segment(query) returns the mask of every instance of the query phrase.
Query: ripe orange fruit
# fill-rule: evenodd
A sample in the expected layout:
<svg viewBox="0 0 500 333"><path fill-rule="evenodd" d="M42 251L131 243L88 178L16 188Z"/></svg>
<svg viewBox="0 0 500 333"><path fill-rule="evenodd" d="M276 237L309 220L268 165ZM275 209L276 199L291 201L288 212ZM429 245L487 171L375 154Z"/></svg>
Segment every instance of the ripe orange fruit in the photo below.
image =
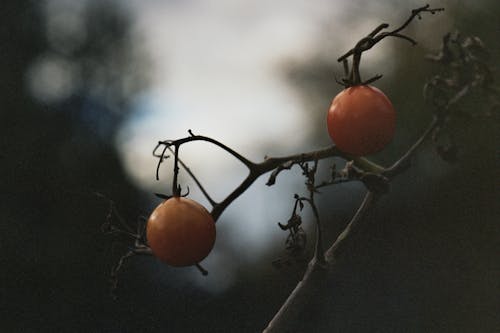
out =
<svg viewBox="0 0 500 333"><path fill-rule="evenodd" d="M194 200L182 197L172 197L157 206L150 216L146 228L146 234L148 243L154 255L162 261L172 266L190 266L198 263L208 255L214 246L216 235L215 223L209 212L200 204Z"/></svg>

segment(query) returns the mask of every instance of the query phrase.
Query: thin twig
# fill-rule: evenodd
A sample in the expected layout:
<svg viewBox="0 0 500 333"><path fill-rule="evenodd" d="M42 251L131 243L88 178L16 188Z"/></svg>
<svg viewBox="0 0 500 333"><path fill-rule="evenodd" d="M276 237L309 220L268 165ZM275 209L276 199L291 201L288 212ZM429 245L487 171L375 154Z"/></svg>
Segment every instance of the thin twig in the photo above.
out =
<svg viewBox="0 0 500 333"><path fill-rule="evenodd" d="M435 116L424 132L416 142L395 162L388 168L382 173L389 178L392 178L406 169L410 166L410 160L415 152L422 144L434 130L435 130L439 123Z"/></svg>
<svg viewBox="0 0 500 333"><path fill-rule="evenodd" d="M444 10L444 8L429 8L429 5L428 5L412 10L411 14L403 24L394 30L386 32L380 32L390 26L386 23L381 24L365 37L359 40L354 47L338 58L337 61L344 63L344 72L347 58L351 56L353 57L353 61L350 72L347 78L342 79L343 85L346 87L362 84L366 84L371 83L381 78L381 76L376 76L364 82L361 79L359 68L362 54L370 49L386 37L393 37L402 39L408 41L414 45L418 43L413 38L399 33L408 26L416 17L420 18L421 13L428 12L432 14Z"/></svg>
<svg viewBox="0 0 500 333"><path fill-rule="evenodd" d="M163 153L160 155L156 154L156 149L163 145L167 147L172 146L179 146L186 143L194 141L204 141L209 142L221 148L226 151L239 160L245 165L250 168L255 164L249 160L226 145L216 140L209 137L197 135L190 135L190 136L176 140L172 140L160 141L153 152L153 156L161 158L165 154Z"/></svg>
<svg viewBox="0 0 500 333"><path fill-rule="evenodd" d="M335 257L339 248L354 232L358 228L361 221L375 201L375 194L369 191L355 214L347 226L334 243L325 253L326 265L324 261L320 263L315 256L310 262L302 280L296 286L282 306L268 324L263 333L279 332L286 331L279 329L283 326L290 327L290 323L300 310L302 302L309 300L313 297L317 297L321 282L323 282L329 267L335 264Z"/></svg>
<svg viewBox="0 0 500 333"><path fill-rule="evenodd" d="M361 220L365 217L366 214L376 201L377 196L374 192L368 191L365 195L363 200L355 214L345 228L339 235L336 240L325 253L326 260L330 262L335 260L338 250L353 233L359 225Z"/></svg>
<svg viewBox="0 0 500 333"><path fill-rule="evenodd" d="M320 264L325 263L324 250L323 246L322 233L322 226L319 213L317 206L315 202L315 193L317 192L317 188L315 186L315 178L318 166L318 160L314 160L313 168L309 168L307 163L301 165L303 172L307 179L306 184L309 194L309 198L300 198L300 200L308 202L312 210L313 214L315 218L316 226L316 239L315 244L314 259Z"/></svg>
<svg viewBox="0 0 500 333"><path fill-rule="evenodd" d="M212 199L212 198L204 187L188 166L178 157L178 159L177 157L179 163L185 171L186 171L196 184L200 190L204 195L211 205L212 207L216 205L217 203L216 201ZM172 147L168 147L168 150L173 153Z"/></svg>

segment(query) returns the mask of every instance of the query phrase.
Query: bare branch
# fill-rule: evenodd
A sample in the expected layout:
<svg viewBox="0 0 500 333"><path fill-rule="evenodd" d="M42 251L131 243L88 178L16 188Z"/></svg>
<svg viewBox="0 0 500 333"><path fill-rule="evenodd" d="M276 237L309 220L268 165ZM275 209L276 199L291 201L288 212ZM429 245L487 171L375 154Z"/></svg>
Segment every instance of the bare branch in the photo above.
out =
<svg viewBox="0 0 500 333"><path fill-rule="evenodd" d="M304 304L309 304L322 295L321 292L329 269L334 264L338 250L351 235L358 229L363 218L372 206L376 198L374 193L368 192L357 211L345 229L338 237L334 244L325 252L326 264L318 261L315 256L310 262L302 280L296 286L282 306L263 331L263 333L281 332L292 331L295 326L294 323L300 316L300 312L303 308Z"/></svg>
<svg viewBox="0 0 500 333"><path fill-rule="evenodd" d="M384 29L389 27L389 25L385 23L381 24L365 37L359 40L352 49L351 49L337 59L338 62L343 62L345 69L347 57L353 56L353 61L347 83L342 85L347 86L345 87L361 84L367 84L379 78L369 80L365 82L362 82L359 70L360 62L362 53L367 51L386 37L391 37L400 38L408 41L414 45L418 42L408 36L399 33L408 26L416 17L421 18L421 13L428 12L432 14L445 10L442 8L429 8L429 4L422 7L412 10L411 14L407 20L399 27L389 32L380 32Z"/></svg>
<svg viewBox="0 0 500 333"><path fill-rule="evenodd" d="M190 131L190 136L176 140L170 140L160 141L157 146L158 147L164 145L166 149L171 146L179 146L188 142L197 141L204 141L209 142L221 148L229 153L236 158L246 166L250 168L255 164L243 156L235 151L224 144L216 140L206 136L194 135ZM162 158L164 154L160 155L155 154L157 149L155 148L153 155L156 157Z"/></svg>
<svg viewBox="0 0 500 333"><path fill-rule="evenodd" d="M358 209L346 227L339 235L336 240L326 252L325 255L327 261L332 262L335 260L338 250L353 233L358 227L360 223L366 214L373 205L376 200L377 196L374 192L368 191Z"/></svg>
<svg viewBox="0 0 500 333"><path fill-rule="evenodd" d="M254 181L262 175L278 168L286 164L292 165L309 161L313 161L335 156L347 156L339 151L334 145L326 148L305 153L298 154L281 157L269 157L260 163L254 163L244 157L232 149L216 140L205 136L193 135L189 136L178 140L168 140L160 142L155 148L153 152L154 156L159 158L161 162L167 149L173 145L177 146L194 141L204 141L215 144L225 150L239 160L248 167L249 171L248 175L236 189L228 195L225 199L218 203L213 201L211 214L216 221L227 207L247 189L252 185ZM160 145L166 145L161 154L156 153Z"/></svg>
<svg viewBox="0 0 500 333"><path fill-rule="evenodd" d="M436 128L438 126L438 122L437 118L434 118L419 139L395 162L385 171L383 173L386 177L392 178L403 171L407 169L410 165L410 160L414 153Z"/></svg>

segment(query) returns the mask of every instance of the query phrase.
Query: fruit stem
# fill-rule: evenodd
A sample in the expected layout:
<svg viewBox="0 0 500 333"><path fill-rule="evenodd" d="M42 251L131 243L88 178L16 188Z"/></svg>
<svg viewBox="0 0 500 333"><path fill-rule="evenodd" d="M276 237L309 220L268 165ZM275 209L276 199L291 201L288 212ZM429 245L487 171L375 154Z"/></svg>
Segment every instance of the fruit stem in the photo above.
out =
<svg viewBox="0 0 500 333"><path fill-rule="evenodd" d="M366 171L378 174L384 172L386 169L382 166L364 157L351 157L351 158L355 165L361 168L365 171Z"/></svg>
<svg viewBox="0 0 500 333"><path fill-rule="evenodd" d="M178 184L178 174L179 170L178 163L178 155L179 145L176 144L174 147L174 171L172 187L172 192L174 197L179 197L181 193L180 194L181 190Z"/></svg>
<svg viewBox="0 0 500 333"><path fill-rule="evenodd" d="M362 54L361 52L355 52L353 56L353 61L351 71L350 80L349 80L351 85L353 86L361 84L361 80L359 68Z"/></svg>

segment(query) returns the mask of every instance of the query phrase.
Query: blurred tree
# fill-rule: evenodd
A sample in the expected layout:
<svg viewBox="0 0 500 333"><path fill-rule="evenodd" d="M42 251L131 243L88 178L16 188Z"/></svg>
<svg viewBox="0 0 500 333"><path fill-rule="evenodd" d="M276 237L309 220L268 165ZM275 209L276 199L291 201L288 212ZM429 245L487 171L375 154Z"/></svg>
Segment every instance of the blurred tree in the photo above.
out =
<svg viewBox="0 0 500 333"><path fill-rule="evenodd" d="M145 59L140 57L130 32L130 21L126 10L112 1L3 1L1 12L0 92L2 103L0 118L0 142L1 240L0 308L1 316L0 331L67 330L88 330L113 318L106 277L109 273L109 244L101 233L99 227L106 215L107 203L99 200L92 191L99 191L116 200L123 211L138 213L141 203L139 193L129 182L121 167L113 141L115 133L121 121L126 117L134 97L147 83L147 70Z"/></svg>

